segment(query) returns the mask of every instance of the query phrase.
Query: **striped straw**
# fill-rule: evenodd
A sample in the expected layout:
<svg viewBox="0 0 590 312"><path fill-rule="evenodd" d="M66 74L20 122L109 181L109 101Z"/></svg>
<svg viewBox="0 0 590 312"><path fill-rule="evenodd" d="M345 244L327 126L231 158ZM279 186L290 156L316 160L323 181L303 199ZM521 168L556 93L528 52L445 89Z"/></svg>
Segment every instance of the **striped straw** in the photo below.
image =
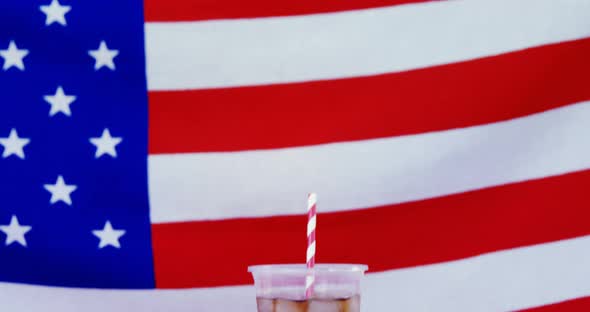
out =
<svg viewBox="0 0 590 312"><path fill-rule="evenodd" d="M308 205L307 209L308 213L307 234L307 247L306 260L308 271L306 278L305 291L306 298L308 299L312 297L314 281L315 277L313 273L313 269L315 264L316 236L315 229L316 231L316 209L317 195L314 193L310 193L308 196Z"/></svg>

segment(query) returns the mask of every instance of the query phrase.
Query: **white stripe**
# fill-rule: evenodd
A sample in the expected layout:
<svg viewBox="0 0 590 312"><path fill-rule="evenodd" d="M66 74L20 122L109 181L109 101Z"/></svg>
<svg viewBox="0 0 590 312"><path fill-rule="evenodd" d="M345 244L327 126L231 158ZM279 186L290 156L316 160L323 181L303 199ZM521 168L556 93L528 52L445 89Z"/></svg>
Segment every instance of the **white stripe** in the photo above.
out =
<svg viewBox="0 0 590 312"><path fill-rule="evenodd" d="M177 90L267 84L361 76L401 71L489 56L534 46L590 36L590 0L496 0L492 1L444 1L347 12L289 17L165 23L147 23L145 27L148 89L153 90Z"/></svg>
<svg viewBox="0 0 590 312"><path fill-rule="evenodd" d="M317 215L315 215L308 221L307 228L307 236L308 236L316 229Z"/></svg>
<svg viewBox="0 0 590 312"><path fill-rule="evenodd" d="M311 187L323 196L320 212L339 211L406 202L565 173L590 168L590 101L508 121L474 127L392 138L273 150L224 153L205 153L149 156L149 181L152 223L277 215L304 214L301 199Z"/></svg>
<svg viewBox="0 0 590 312"><path fill-rule="evenodd" d="M315 256L316 248L316 242L314 241L307 247L306 254L306 262L308 262Z"/></svg>
<svg viewBox="0 0 590 312"><path fill-rule="evenodd" d="M416 268L380 273L367 279L363 292L363 311L473 311L486 312L509 311L542 305L590 295L590 236L582 238L489 254L475 258Z"/></svg>
<svg viewBox="0 0 590 312"><path fill-rule="evenodd" d="M316 206L317 200L317 194L315 193L310 193L308 197L308 211L312 209L315 204Z"/></svg>
<svg viewBox="0 0 590 312"><path fill-rule="evenodd" d="M253 288L244 286L179 290L109 290L87 289L73 289L54 287L35 286L0 283L0 295L1 311L6 312L105 312L125 312L129 311L154 312L170 311L179 312L207 311L216 312L241 311L256 311L255 292Z"/></svg>
<svg viewBox="0 0 590 312"><path fill-rule="evenodd" d="M576 239L489 254L474 258L434 265L367 275L363 289L362 310L366 312L415 311L505 311L532 307L590 295L590 236ZM155 312L164 311L186 312L197 311L225 312L230 311L255 311L255 292L250 286L184 290L152 290L134 291L112 290L85 290L19 285L0 283L0 300L3 311L25 311L29 312L46 311L74 312L135 311Z"/></svg>

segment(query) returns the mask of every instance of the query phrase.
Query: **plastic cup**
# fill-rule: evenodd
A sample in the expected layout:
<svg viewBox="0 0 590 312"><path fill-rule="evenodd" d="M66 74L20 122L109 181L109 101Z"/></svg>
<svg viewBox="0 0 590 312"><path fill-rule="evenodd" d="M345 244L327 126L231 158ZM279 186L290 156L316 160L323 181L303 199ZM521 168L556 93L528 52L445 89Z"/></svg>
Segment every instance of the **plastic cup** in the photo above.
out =
<svg viewBox="0 0 590 312"><path fill-rule="evenodd" d="M272 265L262 265L250 266L247 270L253 274L256 292L258 312L360 312L361 281L368 266L359 264L316 264L313 269L307 269L306 264L274 264ZM310 274L314 275L313 293L311 298L305 298L305 279Z"/></svg>

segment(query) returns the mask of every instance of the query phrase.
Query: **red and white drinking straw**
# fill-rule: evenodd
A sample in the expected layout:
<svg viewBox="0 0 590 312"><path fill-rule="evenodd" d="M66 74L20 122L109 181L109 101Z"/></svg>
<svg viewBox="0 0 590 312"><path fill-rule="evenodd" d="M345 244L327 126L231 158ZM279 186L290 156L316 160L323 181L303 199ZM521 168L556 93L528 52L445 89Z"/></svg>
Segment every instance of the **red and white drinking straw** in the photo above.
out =
<svg viewBox="0 0 590 312"><path fill-rule="evenodd" d="M317 195L314 193L310 193L308 196L308 205L307 209L308 213L307 234L307 243L306 262L308 270L308 273L306 277L305 290L305 294L307 300L312 297L314 281L315 277L313 273L313 269L315 264L316 238L316 232L315 234L316 226L316 209Z"/></svg>

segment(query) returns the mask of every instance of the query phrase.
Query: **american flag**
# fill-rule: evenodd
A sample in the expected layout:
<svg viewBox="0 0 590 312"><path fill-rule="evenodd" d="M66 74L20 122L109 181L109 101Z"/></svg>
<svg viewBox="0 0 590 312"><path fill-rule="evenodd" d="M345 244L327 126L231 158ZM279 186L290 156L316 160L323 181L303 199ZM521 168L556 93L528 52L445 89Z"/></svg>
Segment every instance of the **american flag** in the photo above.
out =
<svg viewBox="0 0 590 312"><path fill-rule="evenodd" d="M1 1L0 6L0 205L0 311L255 311L255 296L246 267L257 263L304 263L306 236L306 195L311 191L318 192L317 261L369 264L362 295L364 311L500 311L534 309L539 311L590 310L590 0L444 1L396 0L195 0Z"/></svg>

